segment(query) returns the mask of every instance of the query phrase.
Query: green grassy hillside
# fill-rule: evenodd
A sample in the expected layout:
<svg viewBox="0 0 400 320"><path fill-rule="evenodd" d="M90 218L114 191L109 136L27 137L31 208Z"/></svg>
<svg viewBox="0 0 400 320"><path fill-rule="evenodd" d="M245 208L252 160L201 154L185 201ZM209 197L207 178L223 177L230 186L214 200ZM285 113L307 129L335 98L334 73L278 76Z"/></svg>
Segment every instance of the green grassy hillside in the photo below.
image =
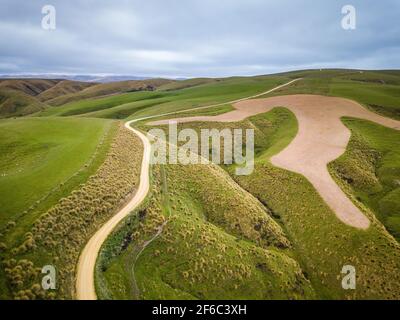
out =
<svg viewBox="0 0 400 320"><path fill-rule="evenodd" d="M233 174L233 167L226 168L238 184L251 193L269 210L282 227L292 244L292 257L299 262L300 266L310 280L318 298L331 299L376 299L398 299L400 292L399 282L400 258L400 246L374 217L373 213L379 214L379 212L371 211L355 198L353 199L370 218L372 222L371 227L364 232L344 225L327 206L309 182L300 175L276 168L270 164L269 157L285 147L296 134L296 121L290 112L279 108L268 113L255 116L235 124L201 123L181 124L180 128L190 127L195 129L206 128L255 128L256 163L254 172L248 176L237 176ZM376 129L375 138L381 137L381 151L386 150L381 173L394 188L393 179L399 175L392 163L398 163L395 152L386 152L391 148L397 149L397 136L390 136L391 132L385 133ZM357 272L357 291L346 291L341 288L341 269L346 264L355 265ZM389 195L388 207L394 205L391 190L385 189ZM151 250L157 250L157 242L153 242ZM150 256L145 267L150 267ZM195 193L202 192L197 186ZM186 174L188 180L192 174ZM122 271L115 266L116 270Z"/></svg>
<svg viewBox="0 0 400 320"><path fill-rule="evenodd" d="M400 74L381 71L364 71L342 70L327 70L317 71L309 71L293 72L285 75L294 78L303 77L303 80L294 83L287 87L282 88L266 96L272 96L292 94L318 94L322 95L343 97L357 101L366 107L385 116L400 119Z"/></svg>
<svg viewBox="0 0 400 320"><path fill-rule="evenodd" d="M74 81L66 80L62 80L50 88L42 92L38 95L38 99L42 101L46 101L54 99L58 97L63 96L69 94L73 94L81 91L92 86L96 85L96 83L88 82Z"/></svg>
<svg viewBox="0 0 400 320"><path fill-rule="evenodd" d="M352 136L345 154L335 161L330 166L331 172L346 185L347 189L360 201L373 210L377 217L386 227L391 234L400 242L400 132L396 130L386 128L382 126L366 121L346 118L345 123L352 131Z"/></svg>
<svg viewBox="0 0 400 320"><path fill-rule="evenodd" d="M30 79L9 79L1 80L0 78L0 118L16 116L23 116L39 112L48 107L45 101L55 97L69 93L73 93L93 85L93 84L81 82L64 80Z"/></svg>
<svg viewBox="0 0 400 320"><path fill-rule="evenodd" d="M58 106L75 101L99 97L108 95L139 91L152 91L161 86L169 83L174 80L162 79L149 79L147 80L132 80L115 82L105 83L96 84L76 93L68 94L61 96L55 98L48 101L49 105Z"/></svg>
<svg viewBox="0 0 400 320"><path fill-rule="evenodd" d="M131 102L139 100L145 100L150 99L154 96L157 96L157 94L150 92L135 92L133 93L128 93L117 95L111 95L106 97L94 99L86 99L74 102L68 103L62 106L56 107L48 108L39 114L39 116L65 116L78 115L86 113L93 113L100 110L106 109L110 109L116 106L122 105Z"/></svg>
<svg viewBox="0 0 400 320"><path fill-rule="evenodd" d="M236 186L234 182L219 168L214 165L194 165L188 166L171 165L153 167L153 193L147 204L124 223L107 242L98 262L96 277L98 281L97 291L101 298L138 299L286 299L313 298L314 293L296 261L291 258L289 244L280 227L271 217L271 212L266 209L254 198ZM143 250L147 242L155 236L160 231L160 235Z"/></svg>
<svg viewBox="0 0 400 320"><path fill-rule="evenodd" d="M46 104L41 102L35 97L20 91L0 88L0 118L3 118L15 116L23 116L38 112L46 108Z"/></svg>
<svg viewBox="0 0 400 320"><path fill-rule="evenodd" d="M142 155L142 145L138 137L126 130L120 122L118 127L113 126L114 133L110 138L111 145L107 149L96 170L84 181L71 190L63 197L56 200L49 209L41 210L35 217L29 212L29 223L24 223L25 235L16 238L16 233L20 234L22 221L28 221L19 217L12 224L8 223L0 237L1 244L0 293L0 298L32 299L73 298L75 289L75 268L81 250L91 235L130 197L138 182ZM57 290L44 291L40 285L42 276L40 271L43 265L53 265L57 271ZM80 120L75 119L71 121L84 121L88 127L93 120L86 119ZM104 141L98 144L99 148L108 143ZM61 159L55 157L52 161L60 163ZM89 169L90 163L85 164L83 170ZM66 125L72 119L62 119Z"/></svg>
<svg viewBox="0 0 400 320"><path fill-rule="evenodd" d="M39 115L43 116L62 115L81 115L90 117L111 118L117 119L128 118L132 118L153 115L214 104L226 102L263 92L288 81L289 79L281 77L269 77L242 78L229 78L217 81L203 83L200 81L194 86L186 87L179 89L170 90L170 88L161 86L157 91L147 92L138 92L112 96L96 99L89 99L71 103L58 107L53 107L46 110Z"/></svg>
<svg viewBox="0 0 400 320"><path fill-rule="evenodd" d="M104 154L107 148L108 135L112 135L111 122L99 119L73 119L61 118L45 119L29 118L27 119L4 120L0 121L0 151L2 155L0 159L0 227L4 227L7 222L16 220L20 224L25 224L30 222L38 208L46 208L59 198L69 193L75 186L84 181L90 174L94 172L104 158ZM100 141L105 143L98 148Z"/></svg>

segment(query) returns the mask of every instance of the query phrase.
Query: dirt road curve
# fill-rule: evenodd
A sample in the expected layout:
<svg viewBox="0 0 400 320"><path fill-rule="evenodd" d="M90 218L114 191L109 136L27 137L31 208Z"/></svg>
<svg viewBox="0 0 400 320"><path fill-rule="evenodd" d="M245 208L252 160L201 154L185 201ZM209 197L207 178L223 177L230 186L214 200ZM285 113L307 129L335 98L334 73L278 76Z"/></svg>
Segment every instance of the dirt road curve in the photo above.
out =
<svg viewBox="0 0 400 320"><path fill-rule="evenodd" d="M341 221L353 227L364 229L368 228L370 221L351 201L333 180L328 171L327 164L337 158L344 152L350 138L351 133L339 119L343 116L349 116L369 120L391 128L400 129L400 121L386 118L367 110L356 102L347 99L314 95L291 95L242 101L234 104L236 110L216 116L202 116L174 119L179 122L208 121L228 122L239 121L256 114L266 112L277 106L283 106L288 108L296 115L299 125L299 130L293 141L282 151L271 158L271 162L276 166L302 174L310 181L325 201ZM151 124L166 124L169 120L155 121Z"/></svg>
<svg viewBox="0 0 400 320"><path fill-rule="evenodd" d="M94 275L96 260L102 244L117 225L123 219L145 199L149 189L149 166L151 145L146 136L140 132L130 127L132 121L125 123L126 128L134 132L142 141L144 147L139 186L134 196L124 208L123 208L100 228L91 238L86 245L80 256L77 268L76 289L76 297L80 300L93 300L97 299L94 282Z"/></svg>

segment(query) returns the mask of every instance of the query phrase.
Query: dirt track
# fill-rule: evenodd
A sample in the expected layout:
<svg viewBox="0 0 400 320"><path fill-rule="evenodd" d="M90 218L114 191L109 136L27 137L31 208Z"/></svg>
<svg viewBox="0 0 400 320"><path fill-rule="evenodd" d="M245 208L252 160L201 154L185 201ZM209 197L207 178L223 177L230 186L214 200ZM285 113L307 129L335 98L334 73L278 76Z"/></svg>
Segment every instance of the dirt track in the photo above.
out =
<svg viewBox="0 0 400 320"><path fill-rule="evenodd" d="M101 246L113 230L118 224L123 219L145 199L149 189L149 166L151 145L146 136L140 132L130 127L132 121L125 123L126 128L134 132L142 141L144 148L141 170L140 177L140 184L134 196L124 208L122 209L102 226L90 239L83 250L80 256L77 268L76 287L76 297L80 300L93 300L97 299L95 288L94 275L96 260L101 247Z"/></svg>
<svg viewBox="0 0 400 320"><path fill-rule="evenodd" d="M343 116L347 116L369 120L391 128L400 129L400 121L383 117L366 109L354 101L342 98L313 95L289 95L267 98L241 101L234 104L236 110L216 116L202 116L173 119L179 122L207 121L228 122L240 121L250 116L268 111L277 106L283 106L288 108L296 115L299 125L299 130L293 141L282 151L271 158L271 162L276 166L302 174L310 181L325 201L341 221L351 226L362 229L368 228L370 221L352 202L333 180L328 171L327 164L343 154L350 138L351 133L339 119ZM165 124L171 120L152 121L152 125Z"/></svg>

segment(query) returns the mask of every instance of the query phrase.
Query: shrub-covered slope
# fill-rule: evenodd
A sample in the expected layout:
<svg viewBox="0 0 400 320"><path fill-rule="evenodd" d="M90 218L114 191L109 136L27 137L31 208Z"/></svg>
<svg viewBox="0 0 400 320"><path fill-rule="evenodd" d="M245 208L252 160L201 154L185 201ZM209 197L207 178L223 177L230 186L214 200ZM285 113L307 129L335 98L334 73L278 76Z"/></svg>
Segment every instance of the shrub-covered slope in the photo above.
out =
<svg viewBox="0 0 400 320"><path fill-rule="evenodd" d="M289 243L278 224L272 220L269 213L258 201L238 187L222 170L214 165L169 165L153 167L153 191L151 197L143 208L129 217L107 242L98 262L97 274L98 292L101 298L140 299L280 299L314 298L313 291L296 261L291 258L288 250L278 249L287 247Z"/></svg>
<svg viewBox="0 0 400 320"><path fill-rule="evenodd" d="M7 279L6 288L2 288L1 296L19 299L52 298L70 298L74 297L75 280L74 273L79 254L84 244L97 228L115 212L133 193L138 182L142 153L142 146L139 139L129 131L124 128L121 124L105 160L96 173L89 178L87 182L74 191L68 196L61 199L58 203L37 219L33 226L20 242L5 245L2 249L2 280ZM42 276L39 271L45 265L53 265L57 271L57 291L43 291L40 285ZM1 238L6 237L12 231L15 224L9 226Z"/></svg>

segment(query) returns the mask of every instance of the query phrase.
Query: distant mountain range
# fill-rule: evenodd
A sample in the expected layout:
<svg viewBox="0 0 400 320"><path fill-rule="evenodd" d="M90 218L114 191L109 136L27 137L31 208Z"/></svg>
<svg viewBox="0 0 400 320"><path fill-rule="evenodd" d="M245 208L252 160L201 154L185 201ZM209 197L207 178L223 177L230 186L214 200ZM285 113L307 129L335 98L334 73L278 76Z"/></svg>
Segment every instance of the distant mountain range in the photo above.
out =
<svg viewBox="0 0 400 320"><path fill-rule="evenodd" d="M88 82L105 83L122 81L133 80L145 80L150 79L155 77L149 77L129 75L112 75L104 74L106 75L98 74L92 74L94 75L86 74L78 74L74 75L66 74L52 74L30 73L24 74L0 74L0 79L51 79L64 80L81 81Z"/></svg>

